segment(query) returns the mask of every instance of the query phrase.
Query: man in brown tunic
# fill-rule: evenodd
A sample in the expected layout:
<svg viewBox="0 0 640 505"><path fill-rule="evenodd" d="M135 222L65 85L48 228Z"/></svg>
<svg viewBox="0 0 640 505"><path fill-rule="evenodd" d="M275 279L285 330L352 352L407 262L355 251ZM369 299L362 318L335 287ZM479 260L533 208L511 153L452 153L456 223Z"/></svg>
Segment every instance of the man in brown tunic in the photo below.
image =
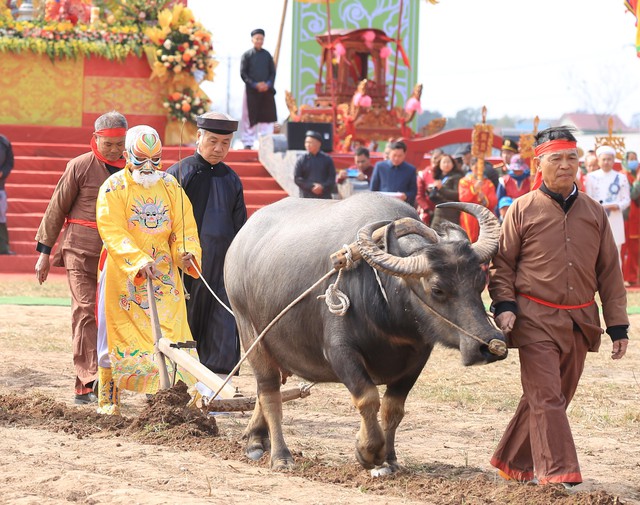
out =
<svg viewBox="0 0 640 505"><path fill-rule="evenodd" d="M55 189L35 237L37 243L36 250L41 253L34 268L40 285L46 280L50 269L50 253L64 225L65 230L52 262L53 266L62 266L66 268L72 300L73 359L76 373L75 386L75 404L85 404L97 401L93 388L97 375L97 329L95 315L98 260L102 244L96 225L96 202L99 188L108 177L124 167L124 151L127 122L124 116L117 112L113 111L100 116L95 122L95 130L91 143L91 151L72 159L68 164Z"/></svg>
<svg viewBox="0 0 640 505"><path fill-rule="evenodd" d="M537 133L534 163L543 176L540 188L518 198L508 210L502 228L499 251L494 259L489 287L498 326L506 333L509 346L518 348L523 392L519 405L491 460L504 478L522 481L537 481L541 484L560 483L568 487L583 482L566 410L576 390L588 351L598 351L602 332L594 294L598 291L608 332L613 342L612 359L621 359L628 345L626 298L616 247L606 213L600 204L577 190L575 183L579 162L575 138L567 127L555 127Z"/></svg>

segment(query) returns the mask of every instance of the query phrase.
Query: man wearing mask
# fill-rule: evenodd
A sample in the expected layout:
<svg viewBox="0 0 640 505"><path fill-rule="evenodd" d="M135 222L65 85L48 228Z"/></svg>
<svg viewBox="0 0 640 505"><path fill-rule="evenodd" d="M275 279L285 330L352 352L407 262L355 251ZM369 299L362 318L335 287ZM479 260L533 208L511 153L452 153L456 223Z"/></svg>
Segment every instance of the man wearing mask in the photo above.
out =
<svg viewBox="0 0 640 505"><path fill-rule="evenodd" d="M119 388L141 393L156 393L158 388L158 368L154 360L155 346L150 315L150 295L156 300L158 318L162 328L162 336L175 343L192 341L187 321L184 292L178 268L194 278L198 276L201 252L191 205L174 177L161 171L162 145L158 134L152 127L141 125L130 129L126 134L125 168L108 178L99 191L96 204L97 227L104 244L101 256L97 307L98 321L99 398L97 413L116 416L120 412ZM190 385L196 381L176 368L176 378ZM149 278L153 287L153 295L147 290Z"/></svg>

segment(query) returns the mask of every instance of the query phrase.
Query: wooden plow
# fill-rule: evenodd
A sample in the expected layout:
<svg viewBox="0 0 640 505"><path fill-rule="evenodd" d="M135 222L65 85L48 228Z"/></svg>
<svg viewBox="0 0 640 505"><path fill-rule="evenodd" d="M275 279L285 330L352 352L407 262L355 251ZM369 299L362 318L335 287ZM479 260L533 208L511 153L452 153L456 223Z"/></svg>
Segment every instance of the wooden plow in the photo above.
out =
<svg viewBox="0 0 640 505"><path fill-rule="evenodd" d="M153 339L155 343L154 360L159 369L160 389L170 389L173 385L167 369L166 358L172 361L175 367L180 366L212 391L219 392L214 399L203 396L203 408L210 412L242 412L252 410L255 406L257 400L255 396L245 397L235 388L230 385L227 380L220 377L182 349L195 347L195 342L175 343L162 336L155 299L152 278L147 278L147 291ZM284 402L309 396L311 385L307 384L301 384L296 388L292 388L282 391L282 401Z"/></svg>

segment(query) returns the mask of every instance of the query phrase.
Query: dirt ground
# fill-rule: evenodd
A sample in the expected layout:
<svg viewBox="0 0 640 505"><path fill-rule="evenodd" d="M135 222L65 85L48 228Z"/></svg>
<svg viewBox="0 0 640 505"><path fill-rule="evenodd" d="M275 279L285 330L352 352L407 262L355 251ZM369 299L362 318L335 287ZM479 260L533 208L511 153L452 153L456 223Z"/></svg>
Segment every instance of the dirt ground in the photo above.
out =
<svg viewBox="0 0 640 505"><path fill-rule="evenodd" d="M607 338L600 353L589 356L581 386L569 411L585 482L570 493L558 487L505 483L487 462L519 399L519 375L516 351L501 363L465 369L454 351L437 349L407 401L406 416L397 434L397 453L404 470L389 478L374 479L354 461L354 440L360 419L342 385L316 385L310 397L286 403L284 410L284 433L298 465L292 473L271 472L265 459L252 463L244 457L241 435L249 419L249 412L210 416L184 409L185 393L178 386L149 402L143 395L123 393L123 418L99 417L91 406L74 406L68 307L1 305L0 314L0 504L206 504L391 504L640 504L640 345L634 333L627 357L617 363L609 359L610 343ZM255 388L250 369L245 367L233 382L245 396L252 396ZM634 327L640 326L640 316L633 316Z"/></svg>

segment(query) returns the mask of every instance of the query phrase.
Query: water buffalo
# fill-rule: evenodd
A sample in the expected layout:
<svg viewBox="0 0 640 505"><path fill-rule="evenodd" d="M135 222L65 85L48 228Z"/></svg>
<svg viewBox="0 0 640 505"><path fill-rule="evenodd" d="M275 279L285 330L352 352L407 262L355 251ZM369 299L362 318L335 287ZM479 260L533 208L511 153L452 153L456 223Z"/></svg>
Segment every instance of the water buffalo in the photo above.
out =
<svg viewBox="0 0 640 505"><path fill-rule="evenodd" d="M280 385L292 374L314 382L339 382L345 384L362 419L356 442L356 457L364 468L387 473L398 467L394 445L396 430L404 415L405 400L437 343L460 350L464 365L490 362L506 357L490 353L487 343L493 340L503 344L503 335L489 321L480 296L487 279L482 267L497 251L499 224L493 213L476 204L451 204L478 217L481 227L479 240L472 245L460 227L452 225L439 234L421 223L415 210L403 202L378 193L359 193L342 201L288 198L257 211L240 231L229 248L225 264L225 283L244 349L248 349L265 327L291 302L332 268L331 254L355 241L363 259L342 273L338 288L349 297L351 305L343 317L329 311L324 301L318 299L335 276L297 304L278 321L248 357L257 381L258 402L243 437L247 438L247 457L257 460L270 447L272 469L292 467L293 458L283 438ZM394 223L406 217L414 225L411 233L400 237ZM382 401L375 385L387 385ZM373 233L390 222L383 233Z"/></svg>

